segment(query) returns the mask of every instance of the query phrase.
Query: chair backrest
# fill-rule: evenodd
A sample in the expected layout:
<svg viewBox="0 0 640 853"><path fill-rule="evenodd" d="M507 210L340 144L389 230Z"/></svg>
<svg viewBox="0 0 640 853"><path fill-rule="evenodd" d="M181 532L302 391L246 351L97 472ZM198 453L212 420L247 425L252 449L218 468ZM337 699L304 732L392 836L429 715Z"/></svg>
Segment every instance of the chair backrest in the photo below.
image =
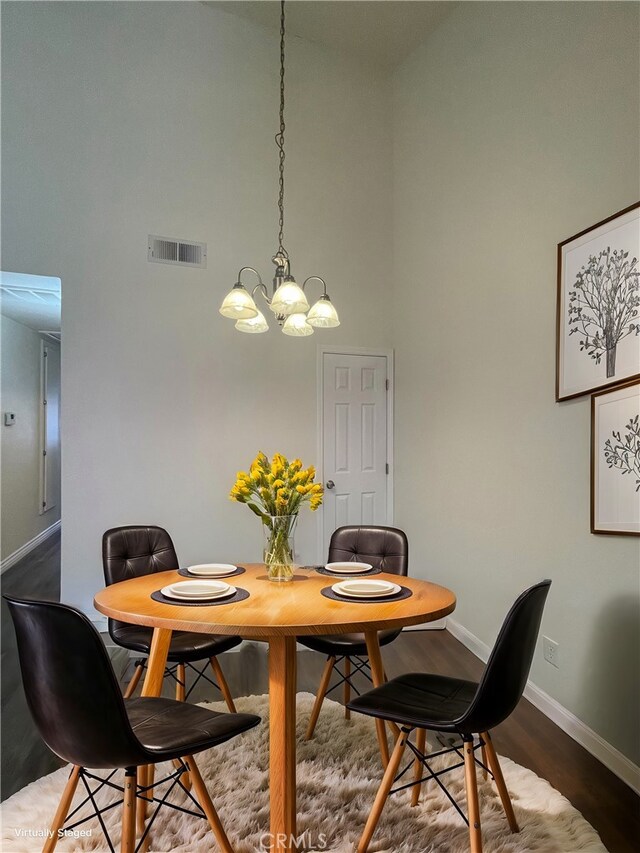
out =
<svg viewBox="0 0 640 853"><path fill-rule="evenodd" d="M349 561L366 562L386 572L406 576L408 572L408 541L405 533L397 528L381 526L343 526L334 531L330 539L328 562L344 562Z"/></svg>
<svg viewBox="0 0 640 853"><path fill-rule="evenodd" d="M163 571L179 569L179 564L172 540L167 531L158 526L139 526L131 525L109 529L104 533L102 541L102 555L105 580L107 585L128 579Z"/></svg>
<svg viewBox="0 0 640 853"><path fill-rule="evenodd" d="M466 728L474 732L486 731L498 725L512 713L521 697L527 681L539 632L543 612L551 581L544 580L523 592L514 603L504 621L488 661L473 701L464 716Z"/></svg>
<svg viewBox="0 0 640 853"><path fill-rule="evenodd" d="M40 734L51 750L64 760L82 766L97 768L125 767L144 763L145 752L132 731L121 693L105 648L97 631L84 614L74 608L54 602L26 600L5 596L14 623L23 683L28 705Z"/></svg>

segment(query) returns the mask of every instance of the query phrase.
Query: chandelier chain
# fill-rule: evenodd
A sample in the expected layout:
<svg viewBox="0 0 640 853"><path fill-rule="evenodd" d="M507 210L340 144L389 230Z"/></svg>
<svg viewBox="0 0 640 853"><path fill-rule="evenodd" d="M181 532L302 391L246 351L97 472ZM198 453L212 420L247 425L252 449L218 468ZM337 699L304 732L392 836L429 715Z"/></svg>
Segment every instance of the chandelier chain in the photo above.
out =
<svg viewBox="0 0 640 853"><path fill-rule="evenodd" d="M284 174L285 156L284 143L285 123L284 119L285 97L285 0L281 0L280 37L280 99L279 122L279 131L274 138L279 151L279 188L278 199L279 221L278 246L278 255L288 259L288 254L283 245L284 235Z"/></svg>

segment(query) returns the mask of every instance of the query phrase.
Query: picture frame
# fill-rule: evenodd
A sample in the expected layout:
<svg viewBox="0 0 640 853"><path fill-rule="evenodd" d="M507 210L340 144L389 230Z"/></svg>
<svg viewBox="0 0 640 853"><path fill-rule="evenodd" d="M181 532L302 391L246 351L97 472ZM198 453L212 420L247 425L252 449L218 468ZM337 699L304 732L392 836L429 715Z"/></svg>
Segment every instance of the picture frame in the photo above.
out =
<svg viewBox="0 0 640 853"><path fill-rule="evenodd" d="M560 402L614 386L640 377L640 201L557 244L556 401Z"/></svg>
<svg viewBox="0 0 640 853"><path fill-rule="evenodd" d="M616 388L595 393L591 399L591 532L595 534L607 534L640 536L640 380L634 380Z"/></svg>

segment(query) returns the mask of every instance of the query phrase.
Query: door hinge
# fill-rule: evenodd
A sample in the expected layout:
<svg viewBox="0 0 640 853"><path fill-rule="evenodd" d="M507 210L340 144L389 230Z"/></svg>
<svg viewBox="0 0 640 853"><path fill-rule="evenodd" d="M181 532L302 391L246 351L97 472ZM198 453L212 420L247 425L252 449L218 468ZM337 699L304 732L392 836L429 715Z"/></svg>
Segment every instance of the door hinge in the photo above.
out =
<svg viewBox="0 0 640 853"><path fill-rule="evenodd" d="M389 462L388 464L387 462L385 466L386 470L386 474L388 475L390 470Z"/></svg>
<svg viewBox="0 0 640 853"><path fill-rule="evenodd" d="M43 406L46 406L47 405L47 401L45 398L43 401Z"/></svg>
<svg viewBox="0 0 640 853"><path fill-rule="evenodd" d="M388 391L390 387L390 383L389 379L386 379L385 382L385 387L387 391Z"/></svg>
<svg viewBox="0 0 640 853"><path fill-rule="evenodd" d="M47 504L46 505L46 501L43 501L42 504L42 508L45 508Z"/></svg>
<svg viewBox="0 0 640 853"><path fill-rule="evenodd" d="M45 450L44 451L43 449L42 454L44 458L47 454L47 451Z"/></svg>

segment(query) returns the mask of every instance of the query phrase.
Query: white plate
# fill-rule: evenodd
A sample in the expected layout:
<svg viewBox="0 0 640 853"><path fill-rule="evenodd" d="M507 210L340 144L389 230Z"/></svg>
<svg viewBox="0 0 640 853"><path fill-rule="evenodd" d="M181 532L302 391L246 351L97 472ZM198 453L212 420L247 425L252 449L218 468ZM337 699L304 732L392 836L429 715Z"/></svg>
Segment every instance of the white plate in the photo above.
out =
<svg viewBox="0 0 640 853"><path fill-rule="evenodd" d="M359 573L369 571L374 567L370 564L350 561L351 562L334 562L326 564L325 567L328 571L338 574L342 574Z"/></svg>
<svg viewBox="0 0 640 853"><path fill-rule="evenodd" d="M237 570L237 565L213 563L211 564L200 564L187 567L187 572L195 576L210 577L220 577L231 574Z"/></svg>
<svg viewBox="0 0 640 853"><path fill-rule="evenodd" d="M401 591L401 587L397 584L382 580L351 580L349 581L343 581L333 585L332 590L337 594L345 597L360 598L386 597L396 594Z"/></svg>
<svg viewBox="0 0 640 853"><path fill-rule="evenodd" d="M225 582L219 581L204 581L187 581L174 583L164 587L161 591L163 595L173 598L178 598L184 600L204 600L224 597L235 593L235 588Z"/></svg>

